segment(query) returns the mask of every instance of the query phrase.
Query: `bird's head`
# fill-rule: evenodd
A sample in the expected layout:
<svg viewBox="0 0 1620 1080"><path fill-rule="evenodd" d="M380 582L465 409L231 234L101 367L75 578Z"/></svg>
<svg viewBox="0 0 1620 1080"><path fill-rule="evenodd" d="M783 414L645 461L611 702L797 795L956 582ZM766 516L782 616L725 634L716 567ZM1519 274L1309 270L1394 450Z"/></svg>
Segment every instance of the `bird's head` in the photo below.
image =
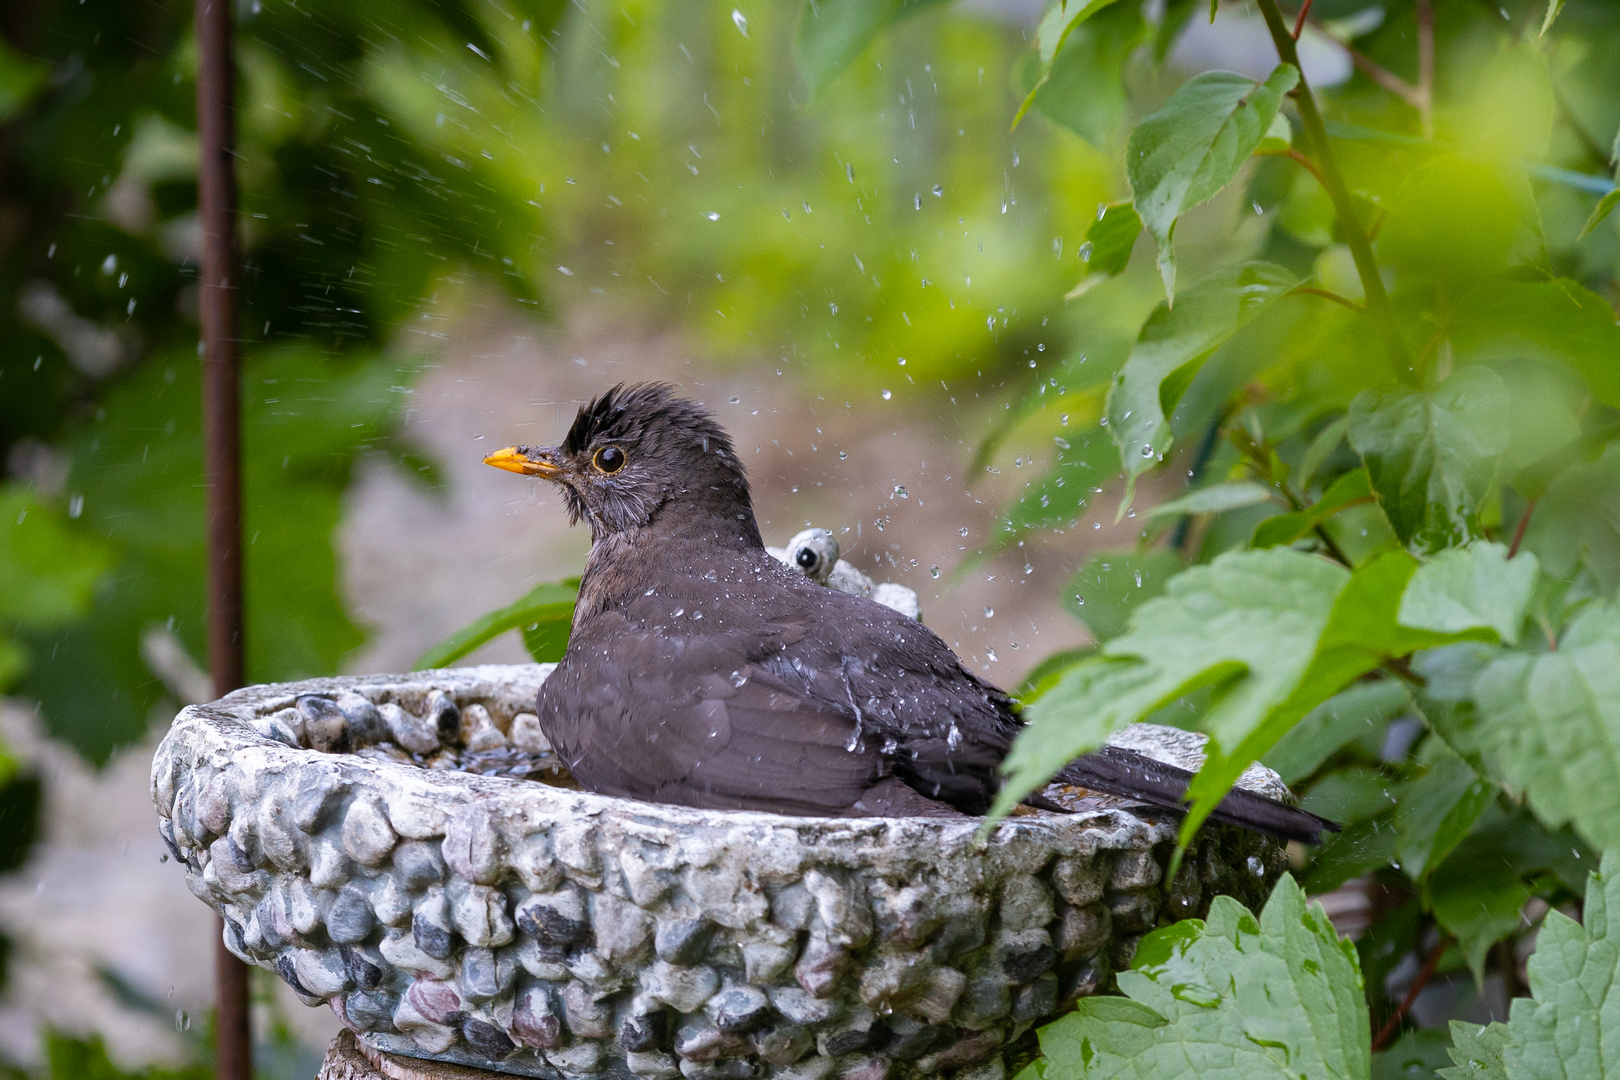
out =
<svg viewBox="0 0 1620 1080"><path fill-rule="evenodd" d="M702 406L675 396L674 387L661 383L617 385L581 408L560 446L511 446L485 457L485 463L500 469L550 480L561 487L572 521L587 520L595 539L656 524L663 530L761 545L746 478L728 435Z"/></svg>

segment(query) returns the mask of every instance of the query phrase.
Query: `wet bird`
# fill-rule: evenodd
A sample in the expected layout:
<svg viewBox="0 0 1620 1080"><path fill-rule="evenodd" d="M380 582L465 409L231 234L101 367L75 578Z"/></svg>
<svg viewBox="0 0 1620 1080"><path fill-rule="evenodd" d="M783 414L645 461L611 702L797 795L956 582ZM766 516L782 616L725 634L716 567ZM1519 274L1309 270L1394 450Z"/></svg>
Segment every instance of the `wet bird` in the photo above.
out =
<svg viewBox="0 0 1620 1080"><path fill-rule="evenodd" d="M710 414L663 384L619 385L582 407L560 446L514 446L485 457L486 464L557 483L573 523L587 521L593 537L564 660L542 685L538 700L539 727L580 784L603 794L699 807L832 816L980 815L988 811L1002 783L999 768L1020 728L1014 699L968 670L940 638L921 623L871 600L826 588L767 554L753 513L748 482L730 438ZM1192 774L1128 750L1108 747L1070 762L1059 781L1178 812ZM1212 817L1286 838L1315 841L1330 822L1250 792L1234 789Z"/></svg>

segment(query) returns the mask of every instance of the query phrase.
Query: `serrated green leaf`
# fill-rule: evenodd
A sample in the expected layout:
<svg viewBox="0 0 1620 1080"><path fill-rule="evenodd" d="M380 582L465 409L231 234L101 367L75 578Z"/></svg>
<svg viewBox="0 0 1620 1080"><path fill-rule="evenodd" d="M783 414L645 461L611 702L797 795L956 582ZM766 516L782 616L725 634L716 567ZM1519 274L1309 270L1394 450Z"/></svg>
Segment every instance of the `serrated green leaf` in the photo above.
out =
<svg viewBox="0 0 1620 1080"><path fill-rule="evenodd" d="M1127 631L1129 618L1138 605L1163 593L1168 579L1183 568L1183 560L1176 551L1165 549L1155 549L1147 552L1102 552L1090 556L1065 587L1061 600L1065 607L1084 623L1098 642L1105 642Z"/></svg>
<svg viewBox="0 0 1620 1080"><path fill-rule="evenodd" d="M1491 772L1515 793L1522 793L1539 819L1553 829L1571 821L1584 838L1598 848L1620 848L1620 632L1612 603L1593 603L1575 617L1556 652L1533 655L1516 652L1497 657L1478 678L1474 691L1476 712L1446 725L1446 739L1463 754L1479 754Z"/></svg>
<svg viewBox="0 0 1620 1080"><path fill-rule="evenodd" d="M1280 111L1273 118L1269 127L1256 148L1256 154L1285 154L1292 146L1292 128L1287 116Z"/></svg>
<svg viewBox="0 0 1620 1080"><path fill-rule="evenodd" d="M1005 511L984 553L1000 549L1030 530L1073 525L1080 518L1103 483L1117 474L1119 465L1117 450L1099 427L1068 436L1068 448L1061 449L1053 466L1029 485L1014 504Z"/></svg>
<svg viewBox="0 0 1620 1080"><path fill-rule="evenodd" d="M1283 875L1258 919L1229 897L1216 897L1206 921L1190 920L1150 934L1140 942L1132 970L1119 974L1118 984L1128 998L1084 998L1071 1013L1039 1031L1048 1080L1243 1078L1247 1080L1297 1080L1301 1077L1369 1080L1371 1064L1370 1041L1360 973L1353 947L1337 936L1319 904L1309 904L1291 875Z"/></svg>
<svg viewBox="0 0 1620 1080"><path fill-rule="evenodd" d="M1611 592L1620 587L1620 442L1607 446L1595 462L1571 464L1552 482L1537 504L1526 531L1521 549L1536 552L1545 573L1559 580L1570 581L1584 568L1590 572L1602 591Z"/></svg>
<svg viewBox="0 0 1620 1080"><path fill-rule="evenodd" d="M1375 819L1354 824L1327 838L1323 844L1312 852L1309 870L1304 881L1305 888L1314 895L1331 891L1349 881L1388 866L1395 858L1396 833L1387 820Z"/></svg>
<svg viewBox="0 0 1620 1080"><path fill-rule="evenodd" d="M1314 783L1301 799L1301 807L1345 825L1355 824L1370 819L1395 808L1397 785L1383 770L1359 765L1335 770Z"/></svg>
<svg viewBox="0 0 1620 1080"><path fill-rule="evenodd" d="M1145 228L1158 244L1160 269L1168 299L1175 296L1175 267L1172 244L1175 222L1181 215L1215 195L1234 178L1246 159L1251 156L1274 121L1283 96L1298 83L1298 70L1286 63L1276 68L1263 84L1230 72L1205 72L1185 82L1158 111L1141 121L1128 140L1126 167L1135 206Z"/></svg>
<svg viewBox="0 0 1620 1080"><path fill-rule="evenodd" d="M1252 481L1233 481L1208 486L1156 506L1149 511L1148 518L1206 513L1218 513L1271 501L1272 489Z"/></svg>
<svg viewBox="0 0 1620 1080"><path fill-rule="evenodd" d="M1448 1052L1451 1048L1451 1039L1446 1032L1434 1029L1414 1029L1404 1033L1386 1050L1373 1053L1372 1080L1433 1080L1436 1070L1449 1062Z"/></svg>
<svg viewBox="0 0 1620 1080"><path fill-rule="evenodd" d="M1158 462L1171 445L1172 438L1167 418L1204 362L1222 344L1274 302L1286 295L1296 282L1290 271L1269 263L1250 263L1220 271L1184 292L1174 307L1163 303L1148 317L1128 358L1110 390L1107 403L1109 425L1129 482Z"/></svg>
<svg viewBox="0 0 1620 1080"><path fill-rule="evenodd" d="M1085 242L1090 250L1082 255L1087 268L1079 282L1065 295L1065 299L1076 299L1104 281L1124 271L1137 238L1143 226L1133 206L1127 201L1107 205L1088 229Z"/></svg>
<svg viewBox="0 0 1620 1080"><path fill-rule="evenodd" d="M1537 580L1538 564L1535 556L1525 551L1509 560L1507 546L1487 541L1476 541L1466 547L1444 550L1415 572L1402 598L1397 620L1404 626L1446 633L1455 633L1478 628L1492 629L1504 643L1515 644Z"/></svg>
<svg viewBox="0 0 1620 1080"><path fill-rule="evenodd" d="M1429 739L1424 743L1424 771L1401 786L1394 822L1397 832L1396 855L1401 869L1411 880L1421 882L1428 872L1443 861L1469 833L1492 798L1493 788L1479 777L1472 767L1439 739Z"/></svg>
<svg viewBox="0 0 1620 1080"><path fill-rule="evenodd" d="M538 663L560 661L566 646L579 585L577 579L565 582L540 584L512 604L488 613L464 627L426 652L414 665L414 670L445 667L501 634L514 630L521 632L529 652Z"/></svg>
<svg viewBox="0 0 1620 1080"><path fill-rule="evenodd" d="M945 0L818 0L805 4L801 12L794 43L794 51L800 69L810 86L812 99L819 98L842 71L865 51L878 35L893 24L914 16Z"/></svg>
<svg viewBox="0 0 1620 1080"><path fill-rule="evenodd" d="M1484 368L1465 368L1431 391L1398 388L1384 392L1364 391L1351 402L1348 433L1352 447L1362 456L1381 506L1402 542L1436 550L1477 533L1475 518L1493 483L1502 451L1503 414L1511 407L1500 377Z"/></svg>
<svg viewBox="0 0 1620 1080"><path fill-rule="evenodd" d="M1303 510L1274 516L1261 521L1256 527L1250 546L1258 548L1273 547L1293 543L1312 531L1319 525L1345 509L1371 501L1373 497L1367 472L1363 469L1357 469L1340 476L1317 502Z"/></svg>
<svg viewBox="0 0 1620 1080"><path fill-rule="evenodd" d="M1261 762L1280 774L1285 783L1293 784L1314 772L1332 755L1351 742L1383 727L1388 722L1411 708L1410 694L1398 680L1387 680L1355 683L1311 710L1261 758Z"/></svg>
<svg viewBox="0 0 1620 1080"><path fill-rule="evenodd" d="M1576 238L1577 242L1583 240L1593 232L1612 212L1615 206L1620 203L1620 187L1602 196L1585 222Z"/></svg>
<svg viewBox="0 0 1620 1080"><path fill-rule="evenodd" d="M1504 1057L1510 1030L1506 1024L1494 1022L1484 1027L1452 1019L1450 1027L1453 1046L1448 1053L1455 1067L1439 1069L1437 1074L1444 1080L1509 1080Z"/></svg>
<svg viewBox="0 0 1620 1080"><path fill-rule="evenodd" d="M1565 0L1548 0L1547 8L1540 29L1540 36L1545 36L1550 30L1564 6Z"/></svg>
<svg viewBox="0 0 1620 1080"><path fill-rule="evenodd" d="M1582 925L1557 910L1549 912L1538 934L1536 951L1526 964L1532 997L1513 1001L1503 1058L1508 1076L1518 1080L1602 1080L1620 1077L1620 945L1607 922L1610 907L1620 910L1620 861L1613 853L1604 855L1600 871L1591 875L1586 890Z"/></svg>

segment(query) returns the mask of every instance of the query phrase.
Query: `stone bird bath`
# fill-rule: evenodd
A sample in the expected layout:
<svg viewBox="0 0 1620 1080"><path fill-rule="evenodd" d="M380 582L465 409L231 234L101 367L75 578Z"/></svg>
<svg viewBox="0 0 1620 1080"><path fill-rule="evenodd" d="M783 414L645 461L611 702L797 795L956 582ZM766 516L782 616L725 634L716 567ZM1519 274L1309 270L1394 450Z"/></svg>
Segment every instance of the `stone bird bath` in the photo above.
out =
<svg viewBox="0 0 1620 1080"><path fill-rule="evenodd" d="M823 819L690 809L602 797L572 788L540 739L531 710L548 665L477 667L251 687L180 713L153 760L152 789L163 835L196 896L224 917L226 945L245 961L276 971L310 1005L326 1004L371 1049L543 1078L869 1080L948 1073L970 1080L1000 1080L1033 1026L1100 988L1128 961L1141 934L1162 921L1202 914L1215 892L1258 905L1284 866L1280 846L1255 834L1209 825L1170 888L1161 879L1175 837L1175 820L1092 796L1072 815L1038 812L1012 817L981 839L977 819ZM1199 765L1201 736L1141 725L1120 742L1186 768ZM1242 784L1275 797L1287 793L1275 774L1254 767ZM523 772L548 782L478 772Z"/></svg>

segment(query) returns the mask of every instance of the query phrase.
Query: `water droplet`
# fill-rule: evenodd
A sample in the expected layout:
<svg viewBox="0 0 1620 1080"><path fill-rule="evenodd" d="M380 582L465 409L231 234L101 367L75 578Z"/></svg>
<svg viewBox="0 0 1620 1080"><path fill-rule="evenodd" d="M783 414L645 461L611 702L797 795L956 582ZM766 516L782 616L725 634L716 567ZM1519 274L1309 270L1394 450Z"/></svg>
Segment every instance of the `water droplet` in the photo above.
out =
<svg viewBox="0 0 1620 1080"><path fill-rule="evenodd" d="M969 529L966 527L962 527L958 530L960 536L965 537L969 535Z"/></svg>
<svg viewBox="0 0 1620 1080"><path fill-rule="evenodd" d="M985 619L989 619L994 617L994 608L986 605L983 609Z"/></svg>
<svg viewBox="0 0 1620 1080"><path fill-rule="evenodd" d="M1075 594L1074 599L1077 606L1082 606L1086 603L1082 594Z"/></svg>
<svg viewBox="0 0 1620 1080"><path fill-rule="evenodd" d="M185 1010L181 1009L176 1011L175 1018L175 1027L177 1031L182 1032L188 1031L191 1026L191 1021L189 1015Z"/></svg>
<svg viewBox="0 0 1620 1080"><path fill-rule="evenodd" d="M1067 426L1070 419L1070 414L1064 413L1060 415L1060 426Z"/></svg>
<svg viewBox="0 0 1620 1080"><path fill-rule="evenodd" d="M733 396L729 398L729 403L734 404L740 404L740 396Z"/></svg>
<svg viewBox="0 0 1620 1080"><path fill-rule="evenodd" d="M943 193L943 187L939 184L935 184L932 189L932 194L936 197L942 197Z"/></svg>
<svg viewBox="0 0 1620 1080"><path fill-rule="evenodd" d="M1067 450L1071 448L1071 444L1065 439L1058 436L1054 436L1053 441L1056 446L1063 450ZM1064 421L1066 423L1067 417L1065 414Z"/></svg>
<svg viewBox="0 0 1620 1080"><path fill-rule="evenodd" d="M116 254L108 254L103 262L101 269L103 274L109 276L117 271L118 262Z"/></svg>
<svg viewBox="0 0 1620 1080"><path fill-rule="evenodd" d="M892 397L892 392L885 388L881 393L882 400L889 401Z"/></svg>
<svg viewBox="0 0 1620 1080"><path fill-rule="evenodd" d="M909 498L909 493L904 486L897 485L894 489L894 494L900 498L905 499Z"/></svg>
<svg viewBox="0 0 1620 1080"><path fill-rule="evenodd" d="M920 211L921 207L921 200L920 193L916 193L914 196L914 210Z"/></svg>
<svg viewBox="0 0 1620 1080"><path fill-rule="evenodd" d="M705 214L706 218L711 221L718 221L721 216L718 212L711 211Z"/></svg>
<svg viewBox="0 0 1620 1080"><path fill-rule="evenodd" d="M748 37L748 27L747 20L743 13L738 9L734 9L731 14L732 21L744 38Z"/></svg>
<svg viewBox="0 0 1620 1080"><path fill-rule="evenodd" d="M1000 211L1004 216L1008 211L1008 203L1005 199L1001 203L1001 207Z"/></svg>
<svg viewBox="0 0 1620 1080"><path fill-rule="evenodd" d="M852 163L846 163L846 175L848 182L853 183L853 167Z"/></svg>
<svg viewBox="0 0 1620 1080"><path fill-rule="evenodd" d="M898 366L905 366L907 362L905 357L898 357Z"/></svg>
<svg viewBox="0 0 1620 1080"><path fill-rule="evenodd" d="M1100 522L1094 522L1092 527L1094 531L1099 531L1102 527Z"/></svg>
<svg viewBox="0 0 1620 1080"><path fill-rule="evenodd" d="M78 519L82 514L84 503L84 495L76 493L70 497L68 511L68 516L72 519Z"/></svg>
<svg viewBox="0 0 1620 1080"><path fill-rule="evenodd" d="M994 650L987 648L986 651L986 657L988 662L996 662L998 658Z"/></svg>
<svg viewBox="0 0 1620 1080"><path fill-rule="evenodd" d="M1081 244L1078 250L1080 261L1088 264L1094 250L1094 244L1088 240Z"/></svg>
<svg viewBox="0 0 1620 1080"><path fill-rule="evenodd" d="M1154 455L1154 451L1151 445L1145 445L1142 447L1141 456L1144 458L1152 458Z"/></svg>
<svg viewBox="0 0 1620 1080"><path fill-rule="evenodd" d="M810 205L807 200L802 202L802 206L805 213L808 214L813 212Z"/></svg>
<svg viewBox="0 0 1620 1080"><path fill-rule="evenodd" d="M1032 358L1029 362L1028 366L1033 369L1037 366L1037 361Z"/></svg>
<svg viewBox="0 0 1620 1080"><path fill-rule="evenodd" d="M941 571L937 565L932 565L929 572L931 577L936 579L940 577Z"/></svg>
<svg viewBox="0 0 1620 1080"><path fill-rule="evenodd" d="M1137 588L1141 588L1143 583L1142 574L1140 570L1134 571L1135 584Z"/></svg>
<svg viewBox="0 0 1620 1080"><path fill-rule="evenodd" d="M841 460L847 459L848 453L840 450L838 455Z"/></svg>
<svg viewBox="0 0 1620 1080"><path fill-rule="evenodd" d="M685 611L684 606L676 609L671 613L673 617L679 617L684 615Z"/></svg>

